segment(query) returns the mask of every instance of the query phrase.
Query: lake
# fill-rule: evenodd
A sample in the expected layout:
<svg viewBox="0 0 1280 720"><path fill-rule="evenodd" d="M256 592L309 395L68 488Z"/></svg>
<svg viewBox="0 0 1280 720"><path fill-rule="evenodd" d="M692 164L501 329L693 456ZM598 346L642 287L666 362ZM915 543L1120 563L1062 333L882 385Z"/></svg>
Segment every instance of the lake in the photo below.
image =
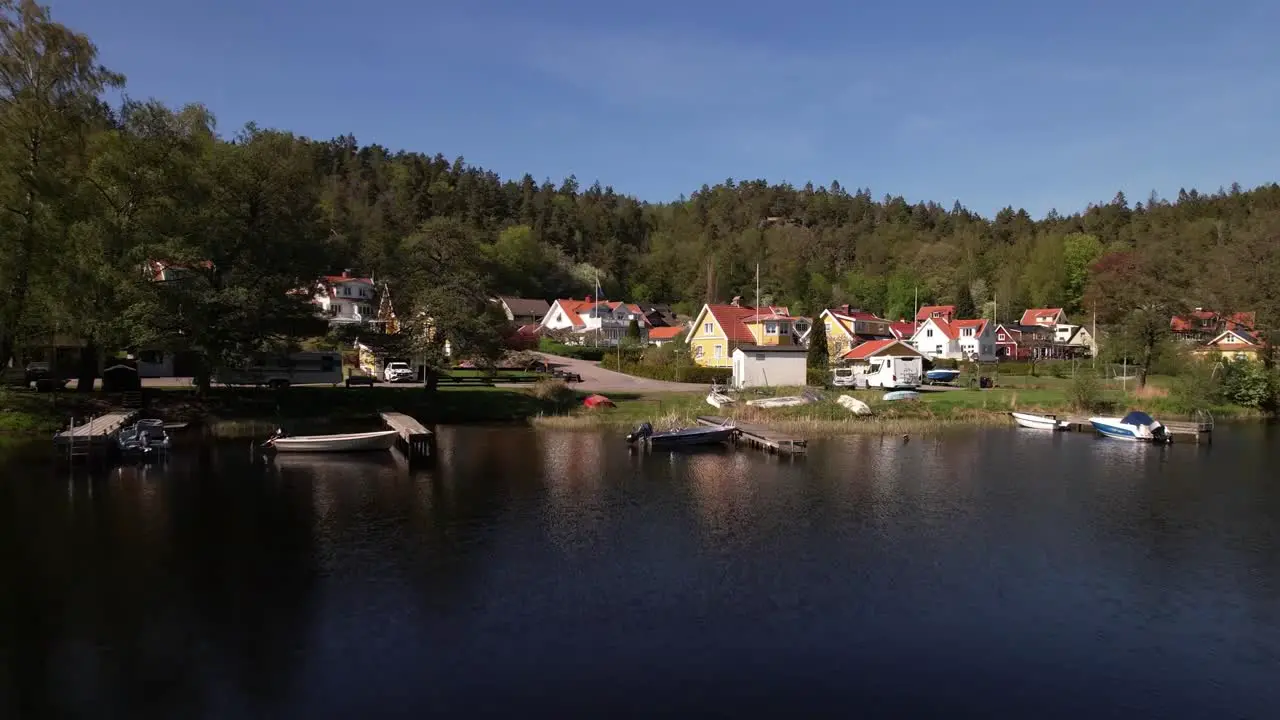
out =
<svg viewBox="0 0 1280 720"><path fill-rule="evenodd" d="M614 434L541 432L522 428L441 427L438 465L413 472L394 458L286 458L272 464L253 456L250 440L205 440L198 434L176 435L177 448L165 464L88 475L49 463L44 446L7 451L0 472L0 717L267 718L473 716L489 712L550 710L617 715L830 712L843 716L1273 718L1280 699L1280 428L1244 425L1219 428L1210 446L1149 447L1069 433L969 429L931 438L853 437L812 443L808 457L792 460L750 451L634 454Z"/></svg>

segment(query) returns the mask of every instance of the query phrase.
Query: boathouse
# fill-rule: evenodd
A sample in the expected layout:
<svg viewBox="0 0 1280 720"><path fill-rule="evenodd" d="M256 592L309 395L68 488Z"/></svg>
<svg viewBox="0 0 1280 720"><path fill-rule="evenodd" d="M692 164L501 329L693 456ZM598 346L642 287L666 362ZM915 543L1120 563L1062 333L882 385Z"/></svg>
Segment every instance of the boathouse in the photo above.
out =
<svg viewBox="0 0 1280 720"><path fill-rule="evenodd" d="M732 384L735 388L758 387L784 387L805 386L807 382L807 348L795 345L741 345L734 349L732 356Z"/></svg>

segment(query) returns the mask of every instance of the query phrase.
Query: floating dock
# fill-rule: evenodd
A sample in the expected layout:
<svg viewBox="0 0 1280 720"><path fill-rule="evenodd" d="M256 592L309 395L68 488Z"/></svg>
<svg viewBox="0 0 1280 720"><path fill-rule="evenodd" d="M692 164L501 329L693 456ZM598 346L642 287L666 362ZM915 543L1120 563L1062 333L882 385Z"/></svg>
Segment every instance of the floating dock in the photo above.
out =
<svg viewBox="0 0 1280 720"><path fill-rule="evenodd" d="M433 459L436 454L435 434L413 417L400 413L384 412L379 415L384 423L391 429L397 431L402 448L411 461Z"/></svg>
<svg viewBox="0 0 1280 720"><path fill-rule="evenodd" d="M116 449L115 442L120 430L133 423L139 414L138 410L118 410L109 412L95 418L87 419L81 425L73 418L68 429L55 434L54 439L55 446L66 449L70 457L90 456L110 453Z"/></svg>
<svg viewBox="0 0 1280 720"><path fill-rule="evenodd" d="M1212 421L1206 422L1172 421L1168 422L1160 421L1175 442L1211 443L1213 425ZM1069 417L1064 419L1070 430L1080 432L1093 433L1097 432L1088 419L1084 417Z"/></svg>
<svg viewBox="0 0 1280 720"><path fill-rule="evenodd" d="M734 437L735 442L744 443L767 452L792 455L803 454L807 452L807 440L788 437L761 425L738 423L734 422L737 432ZM730 421L725 418L717 416L698 416L697 421L702 425L716 427L722 427Z"/></svg>

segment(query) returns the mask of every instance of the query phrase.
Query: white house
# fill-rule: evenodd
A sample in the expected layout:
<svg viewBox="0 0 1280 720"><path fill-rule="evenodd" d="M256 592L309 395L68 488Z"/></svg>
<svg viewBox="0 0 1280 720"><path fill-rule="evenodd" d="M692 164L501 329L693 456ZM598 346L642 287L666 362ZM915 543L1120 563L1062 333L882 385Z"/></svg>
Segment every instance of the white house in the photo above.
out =
<svg viewBox="0 0 1280 720"><path fill-rule="evenodd" d="M911 339L911 344L929 358L940 359L974 360L988 362L995 360L995 340L992 323L986 320L957 320L949 322L939 317L930 317L923 321Z"/></svg>
<svg viewBox="0 0 1280 720"><path fill-rule="evenodd" d="M508 320L517 325L536 325L544 319L550 309L549 305L545 300L537 299L520 298L508 296L499 296L493 300L501 306Z"/></svg>
<svg viewBox="0 0 1280 720"><path fill-rule="evenodd" d="M1098 348L1096 340L1087 328L1079 326L1059 326L1057 328L1068 327L1072 328L1071 332L1067 334L1067 340L1055 340L1066 345L1067 347L1086 352L1092 357L1096 357ZM1057 337L1061 337L1060 333Z"/></svg>
<svg viewBox="0 0 1280 720"><path fill-rule="evenodd" d="M375 320L378 303L373 279L353 276L349 270L345 270L340 276L327 276L319 283L314 297L314 301L321 314L329 319L331 324L361 323Z"/></svg>
<svg viewBox="0 0 1280 720"><path fill-rule="evenodd" d="M776 345L770 346L748 345L740 345L732 352L732 384L734 388L757 387L780 387L803 386L807 385L807 351L804 347L793 345Z"/></svg>
<svg viewBox="0 0 1280 720"><path fill-rule="evenodd" d="M559 299L554 302L539 325L540 330L567 331L573 335L576 342L586 345L614 346L625 336L632 320L636 320L640 328L642 341L647 341L647 334L650 324L640 307L634 304L603 300L598 302L588 297L583 300Z"/></svg>

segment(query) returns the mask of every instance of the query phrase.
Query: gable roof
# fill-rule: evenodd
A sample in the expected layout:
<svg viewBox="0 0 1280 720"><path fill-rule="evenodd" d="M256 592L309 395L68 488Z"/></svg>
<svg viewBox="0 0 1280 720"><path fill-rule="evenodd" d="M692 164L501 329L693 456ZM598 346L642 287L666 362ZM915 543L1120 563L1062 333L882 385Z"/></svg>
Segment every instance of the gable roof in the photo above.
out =
<svg viewBox="0 0 1280 720"><path fill-rule="evenodd" d="M532 299L507 296L499 296L498 300L502 303L511 311L513 315L524 316L540 316L546 314L550 308L550 304L544 300L540 299Z"/></svg>
<svg viewBox="0 0 1280 720"><path fill-rule="evenodd" d="M752 344L757 341L745 322L756 317L757 313L754 308L719 304L706 304L691 327L690 334L696 333L701 324L704 313L710 314L725 336L729 341ZM761 308L761 315L767 314L790 318L786 307L769 306Z"/></svg>
<svg viewBox="0 0 1280 720"><path fill-rule="evenodd" d="M595 300L588 298L583 300L567 299L557 299L549 306L544 316L544 322L551 317L550 308L559 305L574 327L582 327L586 324L580 315L589 313L597 304ZM639 323L646 326L651 324L645 316L638 305L631 303L625 303L617 301L610 301L601 299L598 304L606 307L611 311L616 311L619 306L623 306L632 314L636 315Z"/></svg>
<svg viewBox="0 0 1280 720"><path fill-rule="evenodd" d="M849 360L860 360L879 355L886 355L894 352L901 354L923 357L923 353L904 342L896 339L882 339L863 343L841 354L839 358Z"/></svg>
<svg viewBox="0 0 1280 720"><path fill-rule="evenodd" d="M372 286L374 282L371 278L363 277L358 277L347 275L335 275L337 276L328 275L323 278L324 282L333 285L347 283L354 283L367 284Z"/></svg>
<svg viewBox="0 0 1280 720"><path fill-rule="evenodd" d="M915 318L917 322L922 321L931 317L936 313L953 316L956 309L954 305L927 305L919 308Z"/></svg>
<svg viewBox="0 0 1280 720"><path fill-rule="evenodd" d="M889 328L894 337L898 339L909 338L914 334L916 327L915 323L902 320L901 321L890 323Z"/></svg>
<svg viewBox="0 0 1280 720"><path fill-rule="evenodd" d="M1020 339L1023 331L1020 326L1010 325L1006 325L1002 323L997 323L995 329L996 333L1003 332L1012 339ZM1003 342L1009 342L1007 340Z"/></svg>
<svg viewBox="0 0 1280 720"><path fill-rule="evenodd" d="M685 328L677 326L663 326L650 329L648 335L649 340L669 340L674 339L685 332Z"/></svg>
<svg viewBox="0 0 1280 720"><path fill-rule="evenodd" d="M1033 325L1044 326L1047 324L1057 324L1065 315L1063 308L1032 308L1024 311L1019 323L1021 326L1029 326Z"/></svg>
<svg viewBox="0 0 1280 720"><path fill-rule="evenodd" d="M931 318L927 319L916 328L913 338L917 335L929 325L931 324L935 326L948 338L953 340L957 338L957 334L951 323L942 318Z"/></svg>
<svg viewBox="0 0 1280 720"><path fill-rule="evenodd" d="M1260 344L1256 337L1244 329L1225 330L1214 338L1206 343L1207 346L1213 346L1218 344L1226 339L1230 336L1234 336L1245 344L1253 346L1257 346Z"/></svg>
<svg viewBox="0 0 1280 720"><path fill-rule="evenodd" d="M975 335L981 335L985 332L988 322L986 319L967 319L965 320L955 320L950 323L951 327L959 334L959 330L970 328L975 329Z"/></svg>

